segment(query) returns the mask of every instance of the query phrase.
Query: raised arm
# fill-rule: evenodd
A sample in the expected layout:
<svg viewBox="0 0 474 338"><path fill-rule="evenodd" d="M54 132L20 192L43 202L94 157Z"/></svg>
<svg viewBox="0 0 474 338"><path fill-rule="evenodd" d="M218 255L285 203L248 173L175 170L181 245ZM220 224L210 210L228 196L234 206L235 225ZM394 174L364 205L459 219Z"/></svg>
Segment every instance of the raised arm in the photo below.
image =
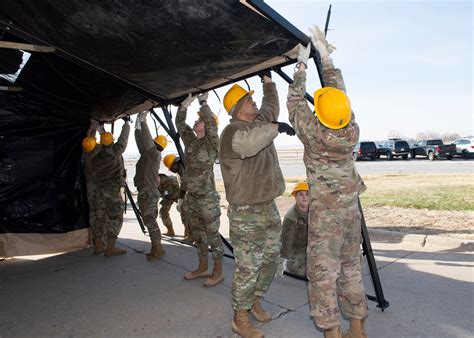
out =
<svg viewBox="0 0 474 338"><path fill-rule="evenodd" d="M294 75L294 82L290 84L287 99L287 106L289 114L289 120L295 130L298 137L305 143L304 139L310 135L314 135L314 128L316 127L315 118L312 110L311 110L305 97L306 87L306 73L304 69L306 68L304 64L299 64L299 70Z"/></svg>
<svg viewBox="0 0 474 338"><path fill-rule="evenodd" d="M125 121L124 126L123 124L122 130L120 136L118 140L113 146L114 153L120 155L124 152L127 146L129 134L130 132L130 126L128 121Z"/></svg>
<svg viewBox="0 0 474 338"><path fill-rule="evenodd" d="M279 106L279 102L278 93L276 87L276 83L272 82L271 78L267 76L263 76L263 96L262 103L261 107L259 111L259 116L257 116L256 120L267 122L277 121L279 116L280 109Z"/></svg>
<svg viewBox="0 0 474 338"><path fill-rule="evenodd" d="M141 128L135 130L135 137L137 146L140 154L142 155L144 154L151 149L155 148L154 142L153 140L147 124L145 120L144 122L141 123Z"/></svg>
<svg viewBox="0 0 474 338"><path fill-rule="evenodd" d="M190 94L181 104L178 110L175 121L178 132L183 141L186 147L190 143L195 140L196 137L191 127L186 124L187 109L192 102L195 98Z"/></svg>
<svg viewBox="0 0 474 338"><path fill-rule="evenodd" d="M219 140L217 124L216 120L214 119L214 115L207 103L203 103L200 109L199 114L200 118L203 120L204 124L205 133L205 137L209 143L217 149L218 149L219 145Z"/></svg>

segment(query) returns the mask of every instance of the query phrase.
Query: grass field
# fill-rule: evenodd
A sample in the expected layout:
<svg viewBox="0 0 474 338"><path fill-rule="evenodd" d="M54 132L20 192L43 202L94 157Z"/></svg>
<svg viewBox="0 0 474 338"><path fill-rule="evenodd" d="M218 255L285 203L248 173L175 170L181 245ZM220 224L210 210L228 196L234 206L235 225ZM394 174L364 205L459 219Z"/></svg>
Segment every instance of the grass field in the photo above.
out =
<svg viewBox="0 0 474 338"><path fill-rule="evenodd" d="M394 206L406 208L437 210L470 211L474 211L474 174L400 174L398 175L372 175L363 177L368 188L366 192L361 195L361 200L365 207L376 206Z"/></svg>
<svg viewBox="0 0 474 338"><path fill-rule="evenodd" d="M372 175L364 176L363 178L368 188L366 192L361 195L361 201L365 207L394 206L404 208L439 210L466 211L474 211L474 173L470 174L398 174ZM305 178L295 177L286 177L287 191L282 195L289 197L291 189L296 182ZM217 183L218 190L224 191L222 181Z"/></svg>

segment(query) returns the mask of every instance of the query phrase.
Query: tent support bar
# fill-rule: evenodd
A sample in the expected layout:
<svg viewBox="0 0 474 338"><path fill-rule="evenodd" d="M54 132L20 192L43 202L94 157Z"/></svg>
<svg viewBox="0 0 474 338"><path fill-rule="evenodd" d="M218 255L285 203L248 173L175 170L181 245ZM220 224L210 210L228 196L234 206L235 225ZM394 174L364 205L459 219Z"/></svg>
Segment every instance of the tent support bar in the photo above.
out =
<svg viewBox="0 0 474 338"><path fill-rule="evenodd" d="M294 81L284 72L280 69L275 69L274 71L281 77L289 84L292 84ZM314 105L314 101L312 96L306 92L305 94L305 98L312 104Z"/></svg>
<svg viewBox="0 0 474 338"><path fill-rule="evenodd" d="M55 52L56 48L55 47L47 46L42 46L30 44L18 43L13 42L3 41L0 40L0 48L11 49L28 51L35 52L40 52L51 53Z"/></svg>
<svg viewBox="0 0 474 338"><path fill-rule="evenodd" d="M156 119L165 130L168 135L171 135L170 129L169 128L163 121L156 113L153 109L150 109L149 111L152 116ZM173 141L175 141L174 138Z"/></svg>
<svg viewBox="0 0 474 338"><path fill-rule="evenodd" d="M184 166L185 164L185 158L183 150L180 143L179 136L177 133L172 120L172 115L171 113L165 105L162 105L161 108L164 114L167 123L169 128L169 134L175 143L178 153L183 164Z"/></svg>

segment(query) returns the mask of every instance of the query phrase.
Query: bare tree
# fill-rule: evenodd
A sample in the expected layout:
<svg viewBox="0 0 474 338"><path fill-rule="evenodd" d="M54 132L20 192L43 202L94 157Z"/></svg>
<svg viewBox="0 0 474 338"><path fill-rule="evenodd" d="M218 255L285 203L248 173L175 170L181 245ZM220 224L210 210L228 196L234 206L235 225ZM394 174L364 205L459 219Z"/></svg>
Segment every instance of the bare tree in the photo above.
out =
<svg viewBox="0 0 474 338"><path fill-rule="evenodd" d="M441 139L441 135L439 133L432 131L428 131L424 132L421 132L417 133L416 138L418 140L438 139Z"/></svg>
<svg viewBox="0 0 474 338"><path fill-rule="evenodd" d="M445 144L451 143L455 140L459 138L460 138L459 134L455 133L446 133L442 135L442 139Z"/></svg>

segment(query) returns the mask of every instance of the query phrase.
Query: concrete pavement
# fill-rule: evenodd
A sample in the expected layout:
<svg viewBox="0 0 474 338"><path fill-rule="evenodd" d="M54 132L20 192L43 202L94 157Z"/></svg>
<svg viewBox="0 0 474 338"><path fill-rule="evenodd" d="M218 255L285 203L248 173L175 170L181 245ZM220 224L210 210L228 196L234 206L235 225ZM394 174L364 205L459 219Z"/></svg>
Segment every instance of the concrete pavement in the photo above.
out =
<svg viewBox="0 0 474 338"><path fill-rule="evenodd" d="M203 279L185 282L182 275L196 267L197 259L194 247L164 240L167 253L160 262L146 262L145 254L150 247L149 238L142 234L130 210L126 215L119 243L130 251L124 256L109 258L93 256L91 248L61 255L52 256L39 260L30 260L36 257L21 257L0 262L0 337L204 337L236 337L231 330L232 310L230 305L233 259L224 258L225 283L212 288L202 288ZM390 302L390 307L382 312L369 300L370 311L366 326L369 337L472 337L474 305L474 266L472 244L457 240L428 239L423 236L388 235L381 233L372 233L372 242L386 299ZM264 306L274 318L271 322L259 325L267 337L323 337L322 333L316 329L309 315L306 283L289 277L276 277L264 300ZM228 224L225 212L221 219L221 229L224 236L228 237ZM365 272L366 293L373 295L370 276ZM178 225L177 215L173 212L173 218ZM178 234L183 230L177 225Z"/></svg>

